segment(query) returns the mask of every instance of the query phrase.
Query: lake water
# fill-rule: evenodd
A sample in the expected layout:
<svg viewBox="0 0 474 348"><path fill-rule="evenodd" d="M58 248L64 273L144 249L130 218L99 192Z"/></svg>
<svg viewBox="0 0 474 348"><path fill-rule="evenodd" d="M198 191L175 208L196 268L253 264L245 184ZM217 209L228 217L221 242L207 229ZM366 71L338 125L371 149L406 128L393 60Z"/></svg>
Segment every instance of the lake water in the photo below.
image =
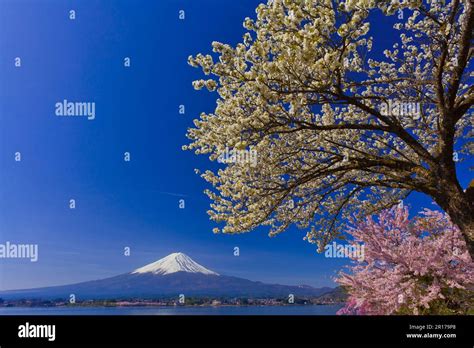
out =
<svg viewBox="0 0 474 348"><path fill-rule="evenodd" d="M293 305L291 306L247 306L193 307L78 307L74 308L60 307L31 308L17 307L0 308L0 315L101 315L334 315L343 305Z"/></svg>

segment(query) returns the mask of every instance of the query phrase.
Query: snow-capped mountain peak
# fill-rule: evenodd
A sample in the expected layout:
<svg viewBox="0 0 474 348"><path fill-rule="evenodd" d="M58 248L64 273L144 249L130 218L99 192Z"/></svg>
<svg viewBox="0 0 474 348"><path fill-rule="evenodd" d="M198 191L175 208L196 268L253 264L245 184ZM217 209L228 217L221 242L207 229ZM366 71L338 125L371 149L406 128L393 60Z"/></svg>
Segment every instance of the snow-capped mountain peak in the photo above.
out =
<svg viewBox="0 0 474 348"><path fill-rule="evenodd" d="M219 274L208 269L197 263L185 254L180 252L176 252L169 255L157 261L144 266L133 271L132 274L141 273L151 273L159 275L164 275L178 272L199 273L210 275L219 275Z"/></svg>

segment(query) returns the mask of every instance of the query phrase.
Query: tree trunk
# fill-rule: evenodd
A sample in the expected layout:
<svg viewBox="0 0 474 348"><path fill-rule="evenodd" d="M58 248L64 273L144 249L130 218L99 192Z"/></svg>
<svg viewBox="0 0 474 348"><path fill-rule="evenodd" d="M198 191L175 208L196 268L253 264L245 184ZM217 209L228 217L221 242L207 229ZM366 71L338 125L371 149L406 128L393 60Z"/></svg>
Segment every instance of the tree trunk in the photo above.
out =
<svg viewBox="0 0 474 348"><path fill-rule="evenodd" d="M462 233L472 259L474 260L474 187L470 185L468 189L464 192L457 182L455 183L448 183L444 182L443 194L439 197L436 198L436 202L440 205L441 208L445 210L450 217L453 223L459 227Z"/></svg>

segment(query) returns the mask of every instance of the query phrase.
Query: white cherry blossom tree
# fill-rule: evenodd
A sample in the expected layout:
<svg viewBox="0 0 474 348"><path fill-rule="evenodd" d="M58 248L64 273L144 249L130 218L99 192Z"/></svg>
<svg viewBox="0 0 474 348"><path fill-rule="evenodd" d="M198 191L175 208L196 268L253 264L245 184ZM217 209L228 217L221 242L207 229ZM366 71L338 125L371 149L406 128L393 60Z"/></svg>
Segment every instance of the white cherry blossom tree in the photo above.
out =
<svg viewBox="0 0 474 348"><path fill-rule="evenodd" d="M339 237L348 217L354 215L362 217L392 206L415 191L429 195L460 228L473 256L474 252L474 216L473 189L462 190L456 172L456 159L473 160L472 128L474 96L472 60L473 52L474 3L469 0L378 0L274 0L258 6L256 19L245 18L243 41L235 46L213 41L213 55L189 56L189 65L201 68L208 79L193 82L195 89L206 88L219 94L214 113L202 113L188 133L191 143L184 147L215 160L230 148L236 151L254 150L258 155L257 165L248 161L229 161L217 171L208 170L201 174L214 188L206 192L212 200L210 217L224 226L214 232L237 233L249 231L261 225L270 226L270 235L275 235L294 224L307 230L307 239L321 247L334 237ZM399 40L388 47L371 36L371 21L392 16L400 22L386 30L399 30ZM373 47L385 49L383 58L373 52Z"/></svg>

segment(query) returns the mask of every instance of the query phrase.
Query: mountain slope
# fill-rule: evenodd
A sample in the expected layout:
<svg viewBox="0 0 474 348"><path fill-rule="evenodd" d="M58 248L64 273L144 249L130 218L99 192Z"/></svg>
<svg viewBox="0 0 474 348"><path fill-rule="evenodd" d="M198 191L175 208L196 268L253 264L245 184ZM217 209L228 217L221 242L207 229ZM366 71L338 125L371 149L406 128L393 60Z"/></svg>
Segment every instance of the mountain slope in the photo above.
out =
<svg viewBox="0 0 474 348"><path fill-rule="evenodd" d="M291 286L275 284L270 284L229 276L220 275L200 265L187 256L181 253L174 253L162 259L128 273L109 278L68 285L34 289L7 291L0 292L0 297L6 299L30 299L34 298L47 299L60 298L69 299L70 294L74 294L77 300L88 299L107 299L140 298L144 299L169 297L181 295L190 296L251 297L264 297L268 298L285 297L289 295L313 297L321 295L331 290L331 288L315 288L308 286Z"/></svg>

